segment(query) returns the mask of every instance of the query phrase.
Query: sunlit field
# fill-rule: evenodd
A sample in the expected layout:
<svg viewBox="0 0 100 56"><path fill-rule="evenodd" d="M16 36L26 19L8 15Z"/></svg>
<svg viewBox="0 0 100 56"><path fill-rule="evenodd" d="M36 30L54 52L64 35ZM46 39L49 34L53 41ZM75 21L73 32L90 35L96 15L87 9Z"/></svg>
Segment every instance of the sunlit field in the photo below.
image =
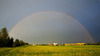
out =
<svg viewBox="0 0 100 56"><path fill-rule="evenodd" d="M100 45L93 45L79 46L35 46L29 45L31 46L25 46L10 48L0 48L0 56L100 56Z"/></svg>

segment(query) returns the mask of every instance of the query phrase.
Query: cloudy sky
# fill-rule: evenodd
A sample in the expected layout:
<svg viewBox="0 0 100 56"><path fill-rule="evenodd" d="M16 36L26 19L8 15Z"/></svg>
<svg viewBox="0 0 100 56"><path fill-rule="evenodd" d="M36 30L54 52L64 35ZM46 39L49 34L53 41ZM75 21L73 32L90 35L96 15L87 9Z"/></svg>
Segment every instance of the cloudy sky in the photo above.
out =
<svg viewBox="0 0 100 56"><path fill-rule="evenodd" d="M0 29L4 27L7 27L8 31L10 32L13 27L20 21L22 20L24 21L23 19L28 16L31 15L32 15L31 17L33 17L34 19L33 15L32 14L42 12L49 11L53 11L68 15L71 17L72 17L76 20L82 25L83 25L86 30L87 28L87 30L93 38L95 41L96 42L100 41L100 21L99 23L100 19L100 0L0 0ZM65 16L63 16L63 19L68 18ZM56 25L60 24L59 23L59 20L58 20ZM59 18L57 16L60 14L57 14L55 18ZM46 22L50 22L48 21L47 21L44 19L42 19ZM48 17L52 16L51 13ZM39 15L35 18L38 18L37 17L41 16L41 15ZM46 15L42 15L45 17L46 17ZM59 25L62 27L65 27L63 26ZM32 26L28 26L29 28ZM24 24L26 22L25 20ZM54 22L56 21L51 21ZM22 25L24 28L23 24ZM50 24L53 25L55 24ZM78 28L80 27L79 25ZM59 28L54 28L57 29ZM44 12L43 14L45 14ZM54 20L53 18L52 20ZM68 20L70 20L69 18ZM33 20L32 22L34 22ZM63 24L62 22L61 24ZM32 28L31 30L33 30ZM65 33L64 31L63 33ZM54 14L55 16L55 13ZM64 29L65 31L65 28Z"/></svg>

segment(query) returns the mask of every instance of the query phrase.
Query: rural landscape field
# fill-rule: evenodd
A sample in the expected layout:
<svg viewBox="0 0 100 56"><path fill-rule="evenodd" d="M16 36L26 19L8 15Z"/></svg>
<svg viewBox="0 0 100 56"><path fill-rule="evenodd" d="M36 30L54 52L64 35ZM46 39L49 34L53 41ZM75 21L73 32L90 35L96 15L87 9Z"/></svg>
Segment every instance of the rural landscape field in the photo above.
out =
<svg viewBox="0 0 100 56"><path fill-rule="evenodd" d="M92 45L78 46L36 46L28 45L26 46L17 47L11 48L6 47L8 48L5 47L3 48L0 48L0 56L100 56L100 45Z"/></svg>
<svg viewBox="0 0 100 56"><path fill-rule="evenodd" d="M0 0L0 56L100 56L100 0Z"/></svg>

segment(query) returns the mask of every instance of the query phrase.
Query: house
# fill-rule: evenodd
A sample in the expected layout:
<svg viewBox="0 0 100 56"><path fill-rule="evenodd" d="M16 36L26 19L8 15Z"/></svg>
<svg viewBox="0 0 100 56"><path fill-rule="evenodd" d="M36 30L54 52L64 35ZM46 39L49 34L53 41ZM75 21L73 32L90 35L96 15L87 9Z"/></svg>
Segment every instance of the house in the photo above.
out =
<svg viewBox="0 0 100 56"><path fill-rule="evenodd" d="M53 44L48 44L48 46L53 46Z"/></svg>
<svg viewBox="0 0 100 56"><path fill-rule="evenodd" d="M53 43L53 46L57 46L59 44L57 43Z"/></svg>

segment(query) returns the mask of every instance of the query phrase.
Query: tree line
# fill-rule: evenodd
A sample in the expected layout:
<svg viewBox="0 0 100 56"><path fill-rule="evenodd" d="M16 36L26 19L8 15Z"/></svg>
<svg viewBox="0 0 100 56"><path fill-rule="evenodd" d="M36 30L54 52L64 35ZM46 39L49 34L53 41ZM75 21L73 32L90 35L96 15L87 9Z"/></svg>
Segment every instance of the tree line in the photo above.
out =
<svg viewBox="0 0 100 56"><path fill-rule="evenodd" d="M1 29L0 32L0 47L15 47L24 45L28 45L29 44L24 42L24 41L17 39L14 41L15 40L11 37L9 37L9 35L7 31L6 27L5 27Z"/></svg>
<svg viewBox="0 0 100 56"><path fill-rule="evenodd" d="M100 45L100 41L96 43L88 43L85 45Z"/></svg>

